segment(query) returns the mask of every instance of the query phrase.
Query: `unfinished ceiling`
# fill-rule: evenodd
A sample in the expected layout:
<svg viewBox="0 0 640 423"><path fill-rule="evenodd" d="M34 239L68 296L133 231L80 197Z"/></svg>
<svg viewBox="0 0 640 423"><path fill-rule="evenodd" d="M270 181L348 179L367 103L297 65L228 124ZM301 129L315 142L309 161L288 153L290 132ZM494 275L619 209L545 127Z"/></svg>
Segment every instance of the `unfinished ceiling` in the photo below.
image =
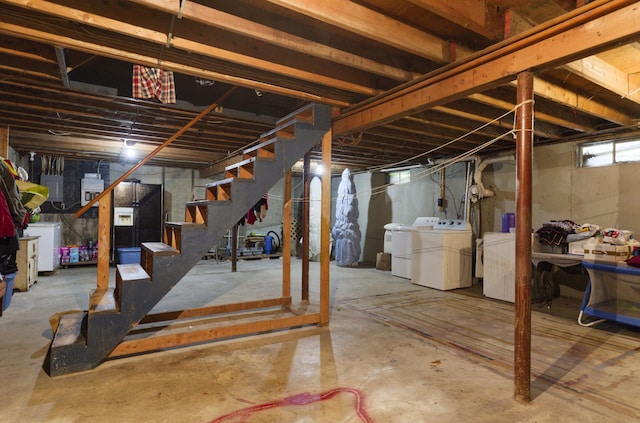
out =
<svg viewBox="0 0 640 423"><path fill-rule="evenodd" d="M332 162L336 169L348 166L355 170L419 163L475 151L485 152L513 148L512 126L516 95L515 78L519 71L535 71L535 144L612 137L638 137L640 111L640 2L628 1L540 0L533 1L347 0L196 0L60 0L52 1L0 0L0 125L10 127L10 145L20 153L54 154L72 158L119 161L124 140L146 153L156 149L211 103L219 106L159 154L151 163L200 169L204 176L215 174L226 157L273 128L275 121L310 101L334 106ZM177 102L170 104L132 98L132 64L174 71Z"/></svg>

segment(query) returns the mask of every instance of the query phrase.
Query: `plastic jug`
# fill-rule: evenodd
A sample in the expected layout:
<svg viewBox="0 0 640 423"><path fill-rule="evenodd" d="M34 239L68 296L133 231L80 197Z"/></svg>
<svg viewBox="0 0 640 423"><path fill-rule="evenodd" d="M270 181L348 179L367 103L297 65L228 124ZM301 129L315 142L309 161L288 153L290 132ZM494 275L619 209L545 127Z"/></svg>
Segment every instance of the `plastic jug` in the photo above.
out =
<svg viewBox="0 0 640 423"><path fill-rule="evenodd" d="M273 237L266 235L264 238L264 253L267 254L271 254L273 246Z"/></svg>
<svg viewBox="0 0 640 423"><path fill-rule="evenodd" d="M502 233L506 233L510 232L510 228L513 227L515 228L515 213L504 213L502 216Z"/></svg>

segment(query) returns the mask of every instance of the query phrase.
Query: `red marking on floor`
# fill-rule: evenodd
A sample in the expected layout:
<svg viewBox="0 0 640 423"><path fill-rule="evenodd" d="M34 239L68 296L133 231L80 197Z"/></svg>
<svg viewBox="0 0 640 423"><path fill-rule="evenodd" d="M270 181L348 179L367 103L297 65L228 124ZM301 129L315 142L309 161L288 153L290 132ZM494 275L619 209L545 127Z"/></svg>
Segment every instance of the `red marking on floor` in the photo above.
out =
<svg viewBox="0 0 640 423"><path fill-rule="evenodd" d="M317 394L303 393L290 396L280 400L265 403L238 410L228 414L219 417L211 421L211 423L218 423L226 421L234 417L248 417L252 414L263 410L285 406L297 406L304 405L333 398L336 395L340 393L349 393L355 395L355 411L359 418L365 423L372 423L373 421L367 413L364 406L364 398L360 390L352 388L336 388Z"/></svg>

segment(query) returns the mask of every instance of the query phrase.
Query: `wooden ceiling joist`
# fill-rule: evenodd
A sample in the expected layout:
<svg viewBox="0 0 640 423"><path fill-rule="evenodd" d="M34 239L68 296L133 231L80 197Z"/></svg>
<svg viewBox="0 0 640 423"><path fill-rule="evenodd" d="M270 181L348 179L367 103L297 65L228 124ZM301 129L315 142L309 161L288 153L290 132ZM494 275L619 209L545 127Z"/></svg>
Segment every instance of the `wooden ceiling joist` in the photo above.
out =
<svg viewBox="0 0 640 423"><path fill-rule="evenodd" d="M393 120L406 114L436 106L512 80L520 72L530 69L540 69L554 65L563 58L571 56L585 56L607 48L616 43L636 37L640 34L640 26L636 25L640 15L640 10L634 5L629 6L627 1L613 1L608 4L604 15L592 20L587 20L579 15L560 24L565 30L559 33L556 28L529 35L521 41L497 50L492 54L474 57L474 59L430 77L410 84L402 90L380 97L372 104L356 108L334 121L333 131L336 136L347 134ZM561 42L566 39L581 39L581 45Z"/></svg>

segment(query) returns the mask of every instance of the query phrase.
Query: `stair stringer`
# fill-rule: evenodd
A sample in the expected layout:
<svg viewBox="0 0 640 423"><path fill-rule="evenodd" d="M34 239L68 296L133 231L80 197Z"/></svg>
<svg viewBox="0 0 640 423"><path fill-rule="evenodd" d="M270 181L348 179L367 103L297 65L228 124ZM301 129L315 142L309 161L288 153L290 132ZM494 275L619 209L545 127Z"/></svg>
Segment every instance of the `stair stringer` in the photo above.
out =
<svg viewBox="0 0 640 423"><path fill-rule="evenodd" d="M139 270L150 277L143 280L120 282L126 286L121 288L117 309L81 313L63 320L72 321L81 328L76 340L67 345L63 344L56 346L56 337L52 343L49 358L51 377L94 368L107 357L124 337L198 262L223 235L230 228L238 222L247 212L291 167L320 141L331 125L331 110L328 106L313 105L313 123L293 121L295 140L278 139L275 146L275 159L256 158L254 179L233 179L231 186L231 201L198 201L200 205L207 203L207 225L185 225L180 232L180 249L170 253L157 255L146 245L142 244L142 254L147 256L145 268ZM120 265L117 271L118 279L121 275Z"/></svg>

